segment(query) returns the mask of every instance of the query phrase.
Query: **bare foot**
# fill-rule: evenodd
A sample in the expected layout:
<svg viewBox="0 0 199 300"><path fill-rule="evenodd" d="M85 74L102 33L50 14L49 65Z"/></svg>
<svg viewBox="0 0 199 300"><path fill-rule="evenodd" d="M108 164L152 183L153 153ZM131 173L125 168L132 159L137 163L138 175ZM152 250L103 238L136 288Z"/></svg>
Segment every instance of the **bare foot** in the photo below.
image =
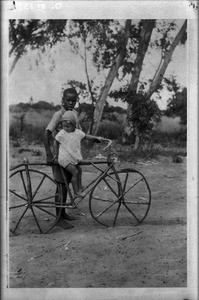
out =
<svg viewBox="0 0 199 300"><path fill-rule="evenodd" d="M64 219L68 221L72 221L77 220L77 218L73 216L69 215L64 212L65 213L62 213L60 218Z"/></svg>
<svg viewBox="0 0 199 300"><path fill-rule="evenodd" d="M71 204L67 205L67 208L70 209L76 209L77 207L78 206L74 203L75 204Z"/></svg>
<svg viewBox="0 0 199 300"><path fill-rule="evenodd" d="M60 219L57 223L57 224L55 225L60 226L65 229L70 229L74 228L74 226L65 221L66 220Z"/></svg>
<svg viewBox="0 0 199 300"><path fill-rule="evenodd" d="M75 199L76 198L84 198L86 195L87 194L81 191L80 191L74 194Z"/></svg>
<svg viewBox="0 0 199 300"><path fill-rule="evenodd" d="M80 192L83 192L85 188L85 186L81 186L79 189Z"/></svg>
<svg viewBox="0 0 199 300"><path fill-rule="evenodd" d="M66 203L67 208L72 209L76 208L76 206L75 202L74 202L70 201L72 202Z"/></svg>

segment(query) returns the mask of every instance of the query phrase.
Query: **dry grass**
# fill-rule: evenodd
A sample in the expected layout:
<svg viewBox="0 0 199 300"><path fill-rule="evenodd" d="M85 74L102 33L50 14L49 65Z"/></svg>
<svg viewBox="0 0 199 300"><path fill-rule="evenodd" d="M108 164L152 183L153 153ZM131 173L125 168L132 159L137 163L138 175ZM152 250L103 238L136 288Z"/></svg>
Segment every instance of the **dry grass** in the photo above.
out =
<svg viewBox="0 0 199 300"><path fill-rule="evenodd" d="M132 145L123 145L119 142L122 134L122 126L116 121L103 120L100 126L99 135L110 139L115 140L111 150L114 152L114 156L116 156L123 161L135 161L139 158L147 159L157 157L158 155L167 156L179 155L186 156L186 133L185 131L169 133L154 131L149 141L144 142L139 149L135 151ZM51 119L54 111L50 110L42 110L38 111L31 109L26 113L10 113L10 139L13 143L13 147L23 147L24 141L27 145L36 144L43 146L43 137L45 128ZM94 145L91 143L84 143L82 148L83 156L87 158L94 157L100 153L104 155L102 149L105 145Z"/></svg>

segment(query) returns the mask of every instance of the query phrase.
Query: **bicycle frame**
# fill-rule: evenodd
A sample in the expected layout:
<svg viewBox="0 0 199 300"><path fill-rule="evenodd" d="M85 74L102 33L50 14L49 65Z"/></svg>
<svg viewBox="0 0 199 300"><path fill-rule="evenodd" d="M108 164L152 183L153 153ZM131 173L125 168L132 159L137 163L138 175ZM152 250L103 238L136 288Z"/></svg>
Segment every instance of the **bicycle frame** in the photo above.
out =
<svg viewBox="0 0 199 300"><path fill-rule="evenodd" d="M93 187L95 185L100 181L103 176L104 176L112 169L113 172L116 173L116 171L114 167L115 163L114 161L110 159L111 160L100 160L88 161L84 160L79 164L82 166L92 166L96 169L101 172L98 176L91 181L83 190L87 192L85 196L89 194ZM23 163L10 168L10 172L20 168L21 167L25 167L26 178L27 182L27 188L26 192L28 200L28 205L30 206L32 201L34 197L32 194L32 190L30 176L29 172L30 172L35 170L29 168L29 166L49 166L45 163L36 162L34 163L30 163L27 161ZM71 190L69 186L70 183L68 182L63 168L60 166L61 171L64 181L64 183L66 186L70 199L73 200L73 196ZM54 207L63 208L67 208L67 206L63 204L63 198L60 204L54 204ZM103 165L103 164L107 164L107 169L103 170L97 166L99 165ZM53 178L46 174L44 175L49 178L50 177L55 184L58 184ZM80 198L76 204L76 206L81 202L84 198ZM38 190L41 185L44 179L42 179L38 186ZM13 175L19 171L17 170L11 175ZM36 172L43 174L42 172L38 171ZM34 194L35 195L37 191L35 191ZM51 166L56 165L55 163ZM25 182L24 184L24 189L25 187Z"/></svg>
<svg viewBox="0 0 199 300"><path fill-rule="evenodd" d="M116 160L112 158L110 153L106 159L94 160L83 160L80 164L80 166L93 166L99 173L84 187L85 195L83 198L76 198L75 208L89 193L89 209L92 217L99 223L108 226L99 218L107 212L109 213L109 209L118 204L117 210L113 220L113 227L116 223L116 221L120 207L125 207L138 223L139 224L145 219L149 209L151 201L151 194L149 186L144 176L138 171L134 169L126 169L116 170L115 168ZM63 183L56 182L51 176L39 169L30 168L30 166L47 166L52 167L57 164L48 165L42 162L29 163L26 158L23 163L10 168L11 173L10 178L15 178L14 183L14 187L9 188L10 194L16 198L16 203L9 201L9 210L15 209L24 209L23 213L19 212L17 225L15 226L14 231L18 228L19 224L28 210L31 212L41 233L47 232L53 228L58 222L61 216L62 208L69 208L63 197L62 189ZM44 231L40 226L39 219L35 214L36 209L45 213L54 218L55 221L48 231ZM64 181L64 185L66 186L70 200L74 201L73 194L69 185L64 168L60 166ZM131 200L130 191L142 183L145 184L145 191L143 191L143 186L139 187L141 192L135 194L135 199ZM104 188L104 183L112 195L110 199L104 200L103 192L101 197L95 196L102 193L101 192ZM99 207L100 211L95 213L95 206L99 204L98 198L103 202L107 201L107 207L103 208ZM134 212L134 208L137 209L141 207L145 207L143 213ZM131 178L134 173L137 177L135 180ZM101 190L97 191L98 185L103 187ZM100 165L107 165L104 169ZM53 211L59 209L57 214ZM55 185L49 185L49 181ZM130 182L130 188L128 186Z"/></svg>

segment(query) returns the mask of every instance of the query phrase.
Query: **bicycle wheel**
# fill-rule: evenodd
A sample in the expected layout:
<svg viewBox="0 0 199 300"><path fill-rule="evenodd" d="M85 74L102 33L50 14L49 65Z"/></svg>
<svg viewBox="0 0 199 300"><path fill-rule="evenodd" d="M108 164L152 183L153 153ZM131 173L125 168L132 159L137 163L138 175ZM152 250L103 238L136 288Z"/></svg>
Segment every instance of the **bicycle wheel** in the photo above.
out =
<svg viewBox="0 0 199 300"><path fill-rule="evenodd" d="M143 222L147 215L150 208L151 202L151 193L150 188L146 179L142 173L134 169L124 169L117 171L122 187L122 192L120 198L122 203L120 211L120 222L124 224L128 224L129 223L134 225L138 225Z"/></svg>
<svg viewBox="0 0 199 300"><path fill-rule="evenodd" d="M151 201L151 194L150 189L145 177L138 171L133 169L125 169L117 171L117 175L114 173L110 173L103 177L93 188L90 195L89 203L89 207L91 215L97 222L103 225L108 226L115 226L116 222L120 225L125 225L130 224L137 225L141 223L146 217L150 207Z"/></svg>
<svg viewBox="0 0 199 300"><path fill-rule="evenodd" d="M21 231L26 230L26 228L30 229L34 232L37 227L41 233L45 233L49 231L54 225L59 216L56 213L55 206L55 197L57 196L58 202L56 204L61 206L62 202L61 199L58 195L59 187L57 183L49 176L42 172L37 170L29 169L26 167L16 171L10 175L9 186L10 197L9 198L9 215L10 229L14 234L18 227Z"/></svg>
<svg viewBox="0 0 199 300"><path fill-rule="evenodd" d="M91 216L99 223L108 227L110 226L114 226L116 222L119 210L121 205L121 201L119 198L121 185L118 177L114 171L110 173L105 175L96 183L91 191L89 199L89 208Z"/></svg>

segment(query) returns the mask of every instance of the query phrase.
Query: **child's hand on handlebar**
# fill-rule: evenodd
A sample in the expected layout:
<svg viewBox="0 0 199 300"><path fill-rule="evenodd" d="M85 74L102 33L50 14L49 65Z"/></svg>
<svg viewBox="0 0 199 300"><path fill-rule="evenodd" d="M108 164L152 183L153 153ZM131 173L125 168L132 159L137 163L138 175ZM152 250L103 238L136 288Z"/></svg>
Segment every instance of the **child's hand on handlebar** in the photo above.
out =
<svg viewBox="0 0 199 300"><path fill-rule="evenodd" d="M103 148L103 151L110 147L112 143L112 140L104 138L100 138L103 140L109 143Z"/></svg>
<svg viewBox="0 0 199 300"><path fill-rule="evenodd" d="M98 137L98 141L101 143L104 139L103 137Z"/></svg>
<svg viewBox="0 0 199 300"><path fill-rule="evenodd" d="M89 140L92 140L93 142L100 143L103 141L109 142L108 143L108 145L104 148L108 148L112 142L110 139L108 139L101 137L90 135L86 134L85 138Z"/></svg>
<svg viewBox="0 0 199 300"><path fill-rule="evenodd" d="M93 140L93 142L100 143L102 143L100 142L104 139L101 137L95 137Z"/></svg>
<svg viewBox="0 0 199 300"><path fill-rule="evenodd" d="M95 137L94 142L101 143L103 141L107 142L108 144L102 149L105 150L110 147L111 143L112 145L112 140L106 138L100 137Z"/></svg>

